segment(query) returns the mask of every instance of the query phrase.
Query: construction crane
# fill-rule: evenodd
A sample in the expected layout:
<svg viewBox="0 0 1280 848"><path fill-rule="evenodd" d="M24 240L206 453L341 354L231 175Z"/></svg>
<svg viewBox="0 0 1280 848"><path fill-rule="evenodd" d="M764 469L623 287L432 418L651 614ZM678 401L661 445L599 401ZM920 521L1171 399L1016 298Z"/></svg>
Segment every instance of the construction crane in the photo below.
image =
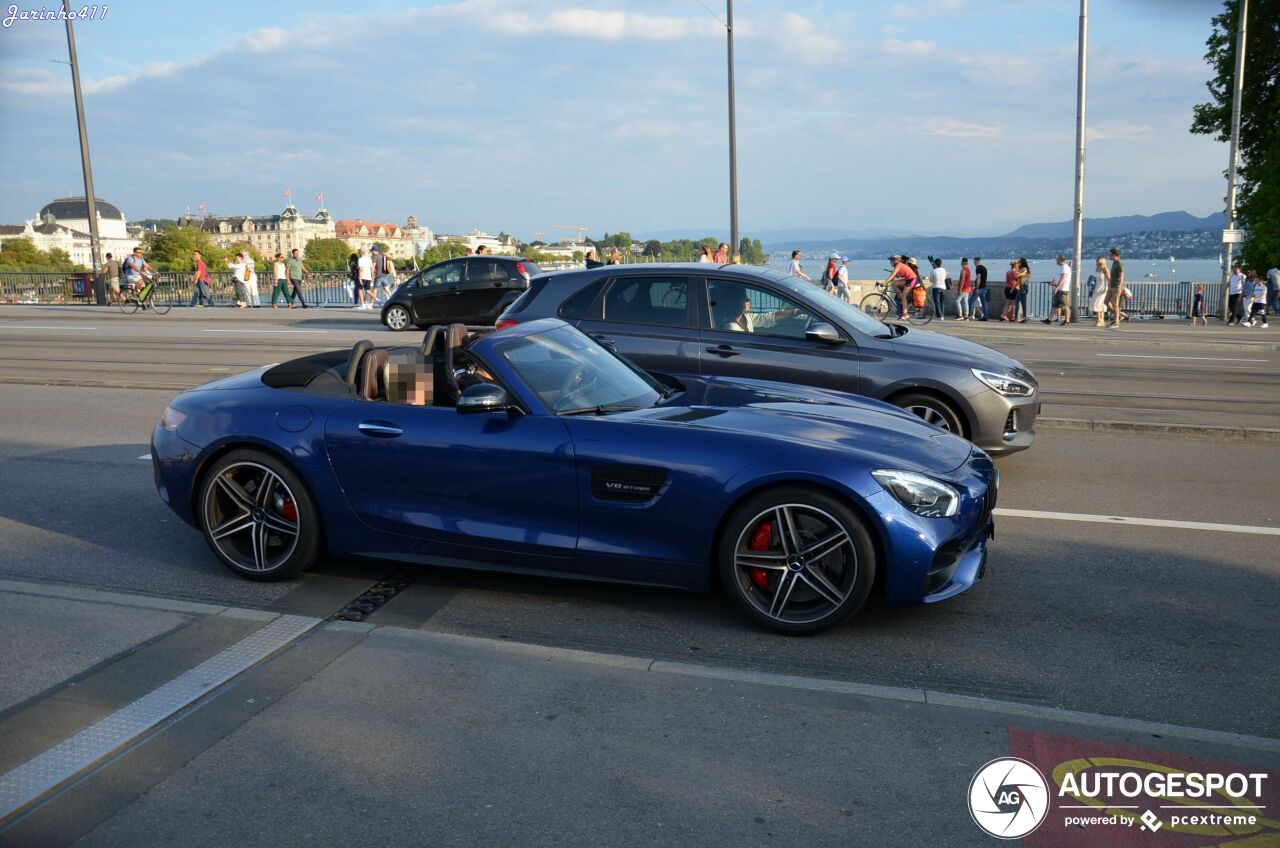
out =
<svg viewBox="0 0 1280 848"><path fill-rule="evenodd" d="M547 234L546 232L542 231L535 231L533 234L533 241L539 241L541 237Z"/></svg>
<svg viewBox="0 0 1280 848"><path fill-rule="evenodd" d="M584 234L589 231L589 227L585 225L552 225L557 228L577 231L577 237L576 241L580 243L584 241Z"/></svg>

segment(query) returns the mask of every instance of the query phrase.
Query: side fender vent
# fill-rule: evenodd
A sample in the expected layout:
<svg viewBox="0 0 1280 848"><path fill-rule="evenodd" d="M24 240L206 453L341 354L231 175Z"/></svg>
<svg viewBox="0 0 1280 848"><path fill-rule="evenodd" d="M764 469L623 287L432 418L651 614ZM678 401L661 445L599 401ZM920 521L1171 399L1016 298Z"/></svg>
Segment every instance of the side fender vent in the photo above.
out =
<svg viewBox="0 0 1280 848"><path fill-rule="evenodd" d="M667 473L660 469L614 465L597 465L592 468L591 492L593 497L600 500L636 503L641 503L651 500L659 494L667 483Z"/></svg>

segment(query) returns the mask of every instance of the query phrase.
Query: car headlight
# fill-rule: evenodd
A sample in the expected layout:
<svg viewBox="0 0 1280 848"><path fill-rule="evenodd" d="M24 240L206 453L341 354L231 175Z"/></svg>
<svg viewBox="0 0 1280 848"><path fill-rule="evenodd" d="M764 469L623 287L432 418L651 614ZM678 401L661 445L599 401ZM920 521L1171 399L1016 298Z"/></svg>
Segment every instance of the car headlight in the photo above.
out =
<svg viewBox="0 0 1280 848"><path fill-rule="evenodd" d="M914 513L927 517L951 517L958 512L960 501L959 492L952 486L919 473L890 469L878 469L871 472L872 476L901 503Z"/></svg>
<svg viewBox="0 0 1280 848"><path fill-rule="evenodd" d="M187 416L186 414L169 406L164 411L160 420L160 425L165 431L175 432L180 425L186 420Z"/></svg>
<svg viewBox="0 0 1280 848"><path fill-rule="evenodd" d="M971 370L974 376L990 388L1003 396L1014 397L1028 397L1034 394L1036 388L1029 383L1010 375L973 368Z"/></svg>

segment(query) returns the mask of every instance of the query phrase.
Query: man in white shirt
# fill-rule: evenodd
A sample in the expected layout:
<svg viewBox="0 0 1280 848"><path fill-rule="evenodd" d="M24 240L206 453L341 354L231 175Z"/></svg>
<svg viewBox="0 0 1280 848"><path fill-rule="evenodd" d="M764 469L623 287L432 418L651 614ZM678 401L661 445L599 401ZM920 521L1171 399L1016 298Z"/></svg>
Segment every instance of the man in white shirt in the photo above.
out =
<svg viewBox="0 0 1280 848"><path fill-rule="evenodd" d="M791 259L789 267L788 274L792 276L796 276L806 280L812 282L811 278L804 272L800 261L801 251L797 250L793 250L791 254Z"/></svg>
<svg viewBox="0 0 1280 848"><path fill-rule="evenodd" d="M1053 299L1051 317L1042 320L1042 324L1052 324L1054 319L1061 315L1061 324L1066 325L1069 320L1069 298L1072 281L1072 268L1063 255L1057 255L1058 273L1052 285Z"/></svg>
<svg viewBox="0 0 1280 848"><path fill-rule="evenodd" d="M946 284L948 273L942 264L942 259L935 258L931 261L934 267L930 273L930 293L933 301L934 309L939 321L945 321L944 312L945 302Z"/></svg>
<svg viewBox="0 0 1280 848"><path fill-rule="evenodd" d="M769 313L752 313L752 307L749 296L744 293L742 308L739 314L723 326L724 329L736 332L755 333L757 329L763 329L771 327L780 321L798 315L798 310L794 308L785 308Z"/></svg>
<svg viewBox="0 0 1280 848"><path fill-rule="evenodd" d="M850 260L847 256L842 256L840 265L837 271L836 282L836 295L846 302L849 302L850 298L849 280L847 267Z"/></svg>
<svg viewBox="0 0 1280 848"><path fill-rule="evenodd" d="M1228 317L1226 325L1243 322L1242 293L1245 277L1240 264L1233 267L1234 273L1228 277Z"/></svg>
<svg viewBox="0 0 1280 848"><path fill-rule="evenodd" d="M362 248L358 251L357 272L357 295L360 301L356 308L361 309L372 309L371 300L373 296L372 288L373 274L373 267L372 260Z"/></svg>

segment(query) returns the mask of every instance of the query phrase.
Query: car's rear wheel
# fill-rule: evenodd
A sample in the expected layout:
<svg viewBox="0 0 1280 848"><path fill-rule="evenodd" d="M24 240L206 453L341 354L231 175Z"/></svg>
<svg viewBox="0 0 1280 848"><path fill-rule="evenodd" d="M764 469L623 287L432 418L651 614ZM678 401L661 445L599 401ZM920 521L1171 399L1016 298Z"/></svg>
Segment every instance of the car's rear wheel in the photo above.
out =
<svg viewBox="0 0 1280 848"><path fill-rule="evenodd" d="M386 311L384 315L384 323L391 331L403 331L411 324L411 318L407 310L403 306L397 305L392 305Z"/></svg>
<svg viewBox="0 0 1280 848"><path fill-rule="evenodd" d="M320 532L317 509L300 478L282 461L257 450L237 450L220 457L204 476L199 493L201 524L206 541L219 560L236 573L254 580L270 581L288 578L311 566L320 550Z"/></svg>
<svg viewBox="0 0 1280 848"><path fill-rule="evenodd" d="M919 392L912 392L894 398L892 402L901 408L946 431L962 437L967 435L960 415L951 404L931 394Z"/></svg>
<svg viewBox="0 0 1280 848"><path fill-rule="evenodd" d="M861 607L875 582L876 552L865 522L841 501L820 491L790 486L764 492L742 504L726 524L718 552L721 581L727 592L747 615L767 627L788 634L814 633L831 627Z"/></svg>

